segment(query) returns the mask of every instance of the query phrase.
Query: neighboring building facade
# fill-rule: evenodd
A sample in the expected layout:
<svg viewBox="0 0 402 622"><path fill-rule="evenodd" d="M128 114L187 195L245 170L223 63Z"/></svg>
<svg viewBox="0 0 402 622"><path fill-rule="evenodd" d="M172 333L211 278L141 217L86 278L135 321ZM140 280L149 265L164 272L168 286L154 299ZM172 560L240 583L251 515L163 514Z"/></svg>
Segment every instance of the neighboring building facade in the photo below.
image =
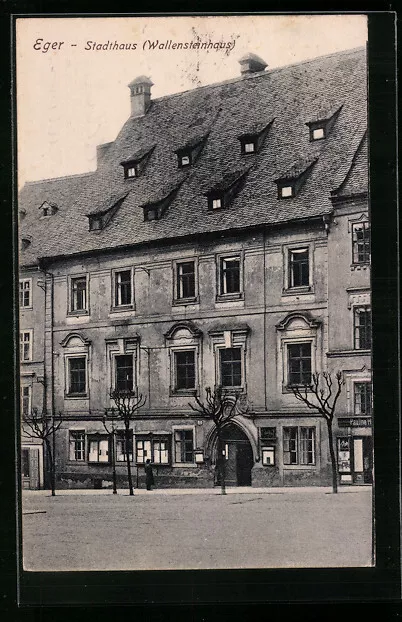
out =
<svg viewBox="0 0 402 622"><path fill-rule="evenodd" d="M31 402L44 400L46 412L62 413L63 423L56 437L58 486L111 486L111 440L102 421L113 405L110 389L130 389L147 399L134 421L130 451L136 484L143 485L145 459L153 460L157 486L210 486L216 484L216 437L212 423L190 409L196 395L203 402L206 388L220 386L243 397L236 419L224 430L227 484L260 486L323 485L332 482L326 423L294 398L291 386L308 382L312 372L343 370L346 382L339 404L334 429L340 483L372 483L370 255L366 123L366 69L364 49L355 49L272 71L254 54L241 59L241 78L152 101L150 79L142 76L130 83L132 114L114 142L99 146L97 172L25 185L21 193L20 207L27 214L21 221L21 292L30 272L40 281L30 307L21 306L21 335L33 330L33 361L22 361L22 387L31 386ZM115 438L117 480L127 482L122 426Z"/></svg>

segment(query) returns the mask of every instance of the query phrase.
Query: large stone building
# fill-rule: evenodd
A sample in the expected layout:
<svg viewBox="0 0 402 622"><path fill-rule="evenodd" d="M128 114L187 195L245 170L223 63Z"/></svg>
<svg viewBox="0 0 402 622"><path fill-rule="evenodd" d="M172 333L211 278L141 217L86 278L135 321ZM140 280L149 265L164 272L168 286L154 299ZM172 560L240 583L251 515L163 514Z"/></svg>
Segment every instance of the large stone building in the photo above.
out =
<svg viewBox="0 0 402 622"><path fill-rule="evenodd" d="M151 458L158 486L210 486L216 483L216 439L211 422L191 410L195 395L204 401L206 387L223 386L228 392L241 394L247 406L224 431L227 483L234 485L272 486L329 484L331 477L326 422L294 398L291 386L309 382L312 372L343 370L346 383L338 404L334 430L339 483L372 482L370 257L366 117L366 50L355 49L272 70L253 53L241 59L239 78L152 100L152 80L142 75L129 84L132 113L114 142L98 146L96 172L26 184L20 195L21 341L21 407L28 411L35 404L50 413L62 413L63 422L56 439L58 486L110 486L112 469L110 442L101 419L113 405L110 388L130 388L147 399L133 424L132 458L135 475L142 486L144 460ZM26 486L41 486L42 448L23 435ZM126 482L123 438L118 432L116 440L117 478Z"/></svg>

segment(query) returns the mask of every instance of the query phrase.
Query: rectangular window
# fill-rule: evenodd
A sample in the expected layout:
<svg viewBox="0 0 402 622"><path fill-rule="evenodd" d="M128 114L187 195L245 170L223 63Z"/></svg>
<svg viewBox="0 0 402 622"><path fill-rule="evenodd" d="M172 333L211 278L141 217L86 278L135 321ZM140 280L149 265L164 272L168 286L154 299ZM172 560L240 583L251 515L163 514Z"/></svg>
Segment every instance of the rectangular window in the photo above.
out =
<svg viewBox="0 0 402 622"><path fill-rule="evenodd" d="M97 436L99 437L89 439L88 450L88 461L94 463L104 463L109 462L109 440L107 437Z"/></svg>
<svg viewBox="0 0 402 622"><path fill-rule="evenodd" d="M220 263L220 294L223 295L225 294L240 293L240 257L228 257L226 258L221 258Z"/></svg>
<svg viewBox="0 0 402 622"><path fill-rule="evenodd" d="M353 264L369 263L370 259L370 222L352 223L352 235L353 257Z"/></svg>
<svg viewBox="0 0 402 622"><path fill-rule="evenodd" d="M132 391L134 387L133 380L134 376L133 371L134 371L133 356L132 354L127 354L125 355L119 355L115 356L115 389L119 391Z"/></svg>
<svg viewBox="0 0 402 622"><path fill-rule="evenodd" d="M235 348L227 348L219 350L220 358L220 378L222 387L242 387L242 352L241 348L237 347Z"/></svg>
<svg viewBox="0 0 402 622"><path fill-rule="evenodd" d="M124 431L118 431L116 434L116 462L126 462L126 451L128 448L129 457L130 463L133 459L133 440L132 431L130 430L129 438L127 443L126 436ZM125 444L129 444L127 449Z"/></svg>
<svg viewBox="0 0 402 622"><path fill-rule="evenodd" d="M215 199L212 199L211 203L212 209L218 209L222 207L222 200L219 198Z"/></svg>
<svg viewBox="0 0 402 622"><path fill-rule="evenodd" d="M371 382L355 382L354 385L354 415L372 415L372 391Z"/></svg>
<svg viewBox="0 0 402 622"><path fill-rule="evenodd" d="M31 386L22 386L21 389L21 411L24 417L25 416L29 416L31 413Z"/></svg>
<svg viewBox="0 0 402 622"><path fill-rule="evenodd" d="M146 460L150 459L153 464L169 464L169 438L156 437L151 439L136 439L136 458L137 464L145 464Z"/></svg>
<svg viewBox="0 0 402 622"><path fill-rule="evenodd" d="M180 161L180 166L182 167L190 165L191 162L190 159L189 155L183 155L185 156L181 156Z"/></svg>
<svg viewBox="0 0 402 622"><path fill-rule="evenodd" d="M136 177L136 167L134 166L130 166L125 169L126 171L126 177L129 178Z"/></svg>
<svg viewBox="0 0 402 622"><path fill-rule="evenodd" d="M132 304L132 274L130 269L126 270L115 272L114 279L115 277L115 295L114 306L116 307L130 305Z"/></svg>
<svg viewBox="0 0 402 622"><path fill-rule="evenodd" d="M186 262L178 263L176 267L177 272L176 277L177 283L176 296L178 300L190 298L195 298L195 261L188 261Z"/></svg>
<svg viewBox="0 0 402 622"><path fill-rule="evenodd" d="M68 359L68 394L73 395L81 395L86 394L86 357L75 357Z"/></svg>
<svg viewBox="0 0 402 622"><path fill-rule="evenodd" d="M87 310L87 279L84 275L84 277L71 278L71 311L83 311Z"/></svg>
<svg viewBox="0 0 402 622"><path fill-rule="evenodd" d="M301 248L299 249L293 249L289 251L289 282L288 284L289 288L295 287L308 286L309 284L309 248Z"/></svg>
<svg viewBox="0 0 402 622"><path fill-rule="evenodd" d="M303 343L299 344L292 344L288 345L288 385L309 385L311 382L311 343Z"/></svg>
<svg viewBox="0 0 402 622"><path fill-rule="evenodd" d="M175 430L174 434L175 454L175 463L194 463L194 451L193 430Z"/></svg>
<svg viewBox="0 0 402 622"><path fill-rule="evenodd" d="M312 140L317 140L325 138L325 134L323 126L319 128L316 128L312 130L311 137L312 135Z"/></svg>
<svg viewBox="0 0 402 622"><path fill-rule="evenodd" d="M298 464L303 465L315 465L315 427L283 427L283 461L285 465L294 465Z"/></svg>
<svg viewBox="0 0 402 622"><path fill-rule="evenodd" d="M174 352L175 364L175 390L195 389L195 354L194 350L190 350L186 351L180 351Z"/></svg>
<svg viewBox="0 0 402 622"><path fill-rule="evenodd" d="M26 308L32 306L31 301L31 279L24 279L19 281L19 298L20 308Z"/></svg>
<svg viewBox="0 0 402 622"><path fill-rule="evenodd" d="M288 198L293 197L293 186L284 186L280 188L280 197L283 198Z"/></svg>
<svg viewBox="0 0 402 622"><path fill-rule="evenodd" d="M354 307L354 349L371 349L371 308L368 306Z"/></svg>
<svg viewBox="0 0 402 622"><path fill-rule="evenodd" d="M20 358L21 362L32 361L32 331L20 331Z"/></svg>
<svg viewBox="0 0 402 622"><path fill-rule="evenodd" d="M72 461L85 461L85 431L70 431L69 438L69 459Z"/></svg>
<svg viewBox="0 0 402 622"><path fill-rule="evenodd" d="M247 153L251 153L255 152L255 143L253 142L248 142L244 143L244 152Z"/></svg>

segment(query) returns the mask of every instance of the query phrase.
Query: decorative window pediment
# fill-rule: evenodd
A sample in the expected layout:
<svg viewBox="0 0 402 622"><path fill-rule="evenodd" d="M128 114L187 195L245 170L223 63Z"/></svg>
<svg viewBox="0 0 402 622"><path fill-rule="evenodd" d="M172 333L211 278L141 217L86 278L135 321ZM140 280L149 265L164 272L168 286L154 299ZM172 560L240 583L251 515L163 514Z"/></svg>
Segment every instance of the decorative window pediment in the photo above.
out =
<svg viewBox="0 0 402 622"><path fill-rule="evenodd" d="M296 162L280 177L274 180L277 185L278 191L278 199L294 198L300 190L318 159L318 158L311 160L303 160Z"/></svg>
<svg viewBox="0 0 402 622"><path fill-rule="evenodd" d="M284 330L294 330L313 329L317 329L321 325L321 321L312 317L306 313L298 312L294 312L287 315L284 319L276 325L277 330L283 331Z"/></svg>
<svg viewBox="0 0 402 622"><path fill-rule="evenodd" d="M61 346L70 348L79 347L87 347L90 345L91 341L83 336L81 333L76 332L72 332L67 335L60 343Z"/></svg>
<svg viewBox="0 0 402 622"><path fill-rule="evenodd" d="M103 230L112 219L129 193L125 191L125 193L115 196L110 197L108 200L99 205L97 209L90 213L86 214L89 220L89 231Z"/></svg>
<svg viewBox="0 0 402 622"><path fill-rule="evenodd" d="M165 334L165 338L168 340L189 339L198 339L202 336L202 332L193 322L189 321L176 322Z"/></svg>

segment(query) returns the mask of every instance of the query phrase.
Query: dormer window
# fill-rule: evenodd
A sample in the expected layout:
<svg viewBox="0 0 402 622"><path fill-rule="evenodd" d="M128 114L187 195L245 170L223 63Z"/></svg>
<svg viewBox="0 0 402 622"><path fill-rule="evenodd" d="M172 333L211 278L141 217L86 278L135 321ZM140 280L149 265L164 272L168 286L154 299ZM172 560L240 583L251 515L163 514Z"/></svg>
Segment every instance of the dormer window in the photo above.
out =
<svg viewBox="0 0 402 622"><path fill-rule="evenodd" d="M20 242L21 246L21 250L26 250L30 245L32 240L31 236L27 235L26 235L22 237Z"/></svg>
<svg viewBox="0 0 402 622"><path fill-rule="evenodd" d="M206 141L208 135L195 137L190 140L185 144L176 149L175 152L177 154L178 162L178 168L183 168L188 167L194 164L200 155Z"/></svg>
<svg viewBox="0 0 402 622"><path fill-rule="evenodd" d="M214 209L219 209L223 207L223 202L221 198L213 198L215 199L211 199L211 208Z"/></svg>
<svg viewBox="0 0 402 622"><path fill-rule="evenodd" d="M255 151L255 143L254 141L252 142L245 142L244 145L244 152L247 153L254 153Z"/></svg>
<svg viewBox="0 0 402 622"><path fill-rule="evenodd" d="M332 110L321 111L317 113L315 118L305 124L309 127L309 138L311 142L322 140L328 137L331 130L337 119L342 108L342 106L335 110L332 107Z"/></svg>
<svg viewBox="0 0 402 622"><path fill-rule="evenodd" d="M287 199L294 198L298 193L305 182L314 165L317 161L317 157L313 160L303 160L296 163L281 177L273 181L277 184L278 192L278 199Z"/></svg>
<svg viewBox="0 0 402 622"><path fill-rule="evenodd" d="M55 214L58 210L58 206L54 203L50 203L46 200L40 207L40 214L41 218L48 217Z"/></svg>
<svg viewBox="0 0 402 622"><path fill-rule="evenodd" d="M217 210L228 207L242 187L248 169L244 171L239 171L227 174L215 186L205 193L208 201L208 206L209 210Z"/></svg>
<svg viewBox="0 0 402 622"><path fill-rule="evenodd" d="M158 210L153 208L149 208L151 209L144 209L144 220L146 221L150 221L157 220L158 218Z"/></svg>
<svg viewBox="0 0 402 622"><path fill-rule="evenodd" d="M257 153L261 148L267 135L270 128L273 122L273 120L267 124L255 123L251 126L249 126L248 131L238 136L241 146L241 155L247 155Z"/></svg>
<svg viewBox="0 0 402 622"><path fill-rule="evenodd" d="M129 159L121 162L120 165L123 166L124 174L124 179L132 179L140 176L143 172L150 156L156 145L152 145L154 146L144 148L138 151Z"/></svg>
<svg viewBox="0 0 402 622"><path fill-rule="evenodd" d="M86 215L89 220L89 231L96 231L104 229L113 217L121 205L128 194L126 191L123 195L113 196L108 200L102 204L94 211Z"/></svg>
<svg viewBox="0 0 402 622"><path fill-rule="evenodd" d="M176 196L179 190L181 183L174 188L168 192L165 192L161 198L159 194L159 196L148 203L143 205L142 206L144 214L144 221L147 222L161 219L164 214L169 206Z"/></svg>
<svg viewBox="0 0 402 622"><path fill-rule="evenodd" d="M185 156L181 156L180 161L180 166L182 167L187 166L191 164L191 160L189 155L183 155Z"/></svg>

